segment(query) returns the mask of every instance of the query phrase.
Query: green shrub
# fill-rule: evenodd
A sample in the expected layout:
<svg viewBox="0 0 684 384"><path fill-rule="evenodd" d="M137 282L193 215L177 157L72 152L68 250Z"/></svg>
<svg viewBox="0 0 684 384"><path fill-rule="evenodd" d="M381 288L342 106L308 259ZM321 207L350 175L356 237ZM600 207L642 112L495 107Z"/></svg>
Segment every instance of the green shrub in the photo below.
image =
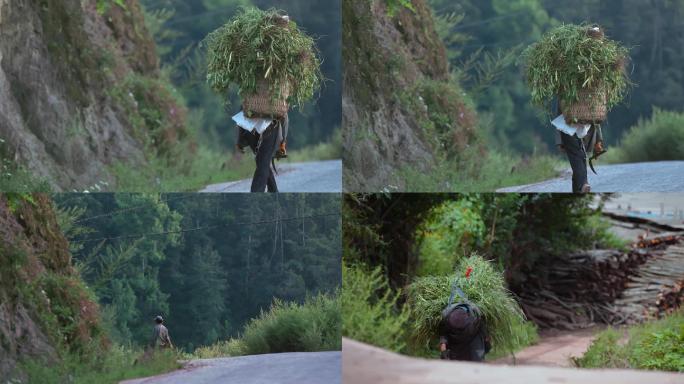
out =
<svg viewBox="0 0 684 384"><path fill-rule="evenodd" d="M418 233L420 239L418 276L427 276L448 275L453 272L457 259L470 253L477 242L485 235L485 225L480 213L480 209L477 199L467 197L460 200L447 202L432 210L430 218L424 222Z"/></svg>
<svg viewBox="0 0 684 384"><path fill-rule="evenodd" d="M651 117L647 120L642 119L623 136L620 146L616 149L615 154L611 154L610 162L637 162L679 160L684 159L684 112L666 111L655 108Z"/></svg>
<svg viewBox="0 0 684 384"><path fill-rule="evenodd" d="M387 7L387 11L389 16L394 16L397 12L403 8L408 9L412 11L416 11L413 5L410 0L385 0L385 1Z"/></svg>
<svg viewBox="0 0 684 384"><path fill-rule="evenodd" d="M623 334L613 329L609 329L599 334L585 354L574 362L580 367L587 368L628 368L684 372L684 311L680 311L662 319L631 327L627 343L619 343Z"/></svg>
<svg viewBox="0 0 684 384"><path fill-rule="evenodd" d="M458 285L470 301L478 306L482 312L492 340L492 346L500 350L512 352L524 345L532 338L527 334L529 327L522 326L526 320L521 308L508 290L502 273L494 268L493 264L479 256L475 255L460 260L456 268L456 274L449 276L433 276L417 278L407 289L407 301L411 314L412 338L412 352L419 355L429 355L435 351L438 336L442 310L447 306L454 281L458 281ZM464 276L469 267L473 269L469 279ZM518 331L525 331L521 335Z"/></svg>
<svg viewBox="0 0 684 384"><path fill-rule="evenodd" d="M389 287L388 282L380 267L370 270L362 264L355 264L349 265L343 263L343 287L341 296L343 313L342 322L342 334L347 337L397 352L402 352L405 348L405 344L408 316L408 309L399 309L397 302L400 293L394 293Z"/></svg>
<svg viewBox="0 0 684 384"><path fill-rule="evenodd" d="M327 294L320 294L316 296L307 298L304 304L292 303L286 303L276 299L268 311L262 311L259 317L251 320L245 327L241 339L243 343L245 355L287 352L303 352L337 350L341 350L340 315L340 306L338 298Z"/></svg>

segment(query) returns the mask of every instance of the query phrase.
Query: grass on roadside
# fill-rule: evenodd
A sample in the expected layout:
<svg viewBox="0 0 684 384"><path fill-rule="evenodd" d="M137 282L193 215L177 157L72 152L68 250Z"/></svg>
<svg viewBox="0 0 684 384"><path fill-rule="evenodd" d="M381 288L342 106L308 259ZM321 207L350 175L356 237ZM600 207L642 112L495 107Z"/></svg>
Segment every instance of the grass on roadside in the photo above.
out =
<svg viewBox="0 0 684 384"><path fill-rule="evenodd" d="M142 350L129 348L121 346L114 346L106 353L92 361L85 361L86 357L81 357L74 355L66 355L59 364L47 364L38 360L28 360L23 362L21 368L28 376L27 383L58 384L68 383L79 384L101 383L106 384L110 383L114 384L122 380L156 375L178 369L180 366L178 362L180 355L174 351L160 351L146 355ZM13 381L18 384L23 381Z"/></svg>
<svg viewBox="0 0 684 384"><path fill-rule="evenodd" d="M285 302L275 299L272 305L268 311L262 311L260 315L246 324L240 337L196 349L192 357L197 358L207 358L289 352L309 352L341 350L340 302L336 295L324 294L319 295L307 298L303 304L291 302Z"/></svg>
<svg viewBox="0 0 684 384"><path fill-rule="evenodd" d="M575 364L582 368L627 368L684 372L684 310L659 320L630 327L626 343L621 342L624 333L612 328L601 332L584 355L580 358L575 359Z"/></svg>
<svg viewBox="0 0 684 384"><path fill-rule="evenodd" d="M436 192L445 191L476 192L493 191L501 188L538 182L558 176L559 172L565 165L561 158L548 155L541 155L529 158L523 158L492 151L484 155L466 154L463 160L440 161L436 167L426 172L413 167L403 169L399 174L399 183L405 185L405 192Z"/></svg>

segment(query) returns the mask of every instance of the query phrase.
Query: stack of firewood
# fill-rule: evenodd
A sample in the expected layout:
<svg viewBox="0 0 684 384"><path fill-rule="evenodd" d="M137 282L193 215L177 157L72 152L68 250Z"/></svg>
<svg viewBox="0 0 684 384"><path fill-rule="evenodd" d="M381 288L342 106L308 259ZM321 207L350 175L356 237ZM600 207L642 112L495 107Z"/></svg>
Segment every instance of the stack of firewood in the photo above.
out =
<svg viewBox="0 0 684 384"><path fill-rule="evenodd" d="M614 302L613 307L620 317L629 323L638 322L659 317L681 306L684 295L684 247L679 245L673 245L662 251L646 262L629 280L622 295Z"/></svg>
<svg viewBox="0 0 684 384"><path fill-rule="evenodd" d="M591 326L597 323L617 324L639 321L664 313L681 304L684 293L682 286L684 279L684 248L673 244L681 241L681 235L670 233L664 233L642 238L627 252L616 250L594 250L581 252L560 258L551 258L534 267L536 272L529 274L525 285L516 290L520 298L521 305L528 318L543 328L575 329Z"/></svg>

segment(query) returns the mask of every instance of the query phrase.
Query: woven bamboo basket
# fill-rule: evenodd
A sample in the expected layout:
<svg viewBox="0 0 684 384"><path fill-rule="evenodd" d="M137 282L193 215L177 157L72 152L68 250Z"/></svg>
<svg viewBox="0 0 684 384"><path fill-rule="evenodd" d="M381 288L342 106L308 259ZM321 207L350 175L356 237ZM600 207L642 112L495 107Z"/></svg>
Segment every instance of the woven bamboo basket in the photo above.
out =
<svg viewBox="0 0 684 384"><path fill-rule="evenodd" d="M600 123L606 120L607 114L607 97L605 92L592 88L586 88L579 91L578 95L578 99L575 103L567 104L561 101L561 108L567 123L574 123L587 124Z"/></svg>
<svg viewBox="0 0 684 384"><path fill-rule="evenodd" d="M272 96L269 83L265 80L261 80L257 86L257 92L249 95L245 95L243 101L243 110L247 116L266 116L276 118L282 118L287 114L289 107L287 100L290 92L290 86L288 82L281 86L280 95L276 98Z"/></svg>

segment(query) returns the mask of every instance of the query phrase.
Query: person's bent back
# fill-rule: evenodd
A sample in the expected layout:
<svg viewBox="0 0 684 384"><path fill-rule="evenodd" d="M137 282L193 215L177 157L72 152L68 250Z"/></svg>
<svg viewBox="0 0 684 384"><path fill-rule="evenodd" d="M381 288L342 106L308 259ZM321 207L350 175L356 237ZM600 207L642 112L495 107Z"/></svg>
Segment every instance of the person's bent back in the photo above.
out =
<svg viewBox="0 0 684 384"><path fill-rule="evenodd" d="M484 319L481 315L478 308L473 305L460 304L455 306L449 310L448 314L444 317L440 326L440 350L442 359L450 360L473 361L483 361L491 347Z"/></svg>

